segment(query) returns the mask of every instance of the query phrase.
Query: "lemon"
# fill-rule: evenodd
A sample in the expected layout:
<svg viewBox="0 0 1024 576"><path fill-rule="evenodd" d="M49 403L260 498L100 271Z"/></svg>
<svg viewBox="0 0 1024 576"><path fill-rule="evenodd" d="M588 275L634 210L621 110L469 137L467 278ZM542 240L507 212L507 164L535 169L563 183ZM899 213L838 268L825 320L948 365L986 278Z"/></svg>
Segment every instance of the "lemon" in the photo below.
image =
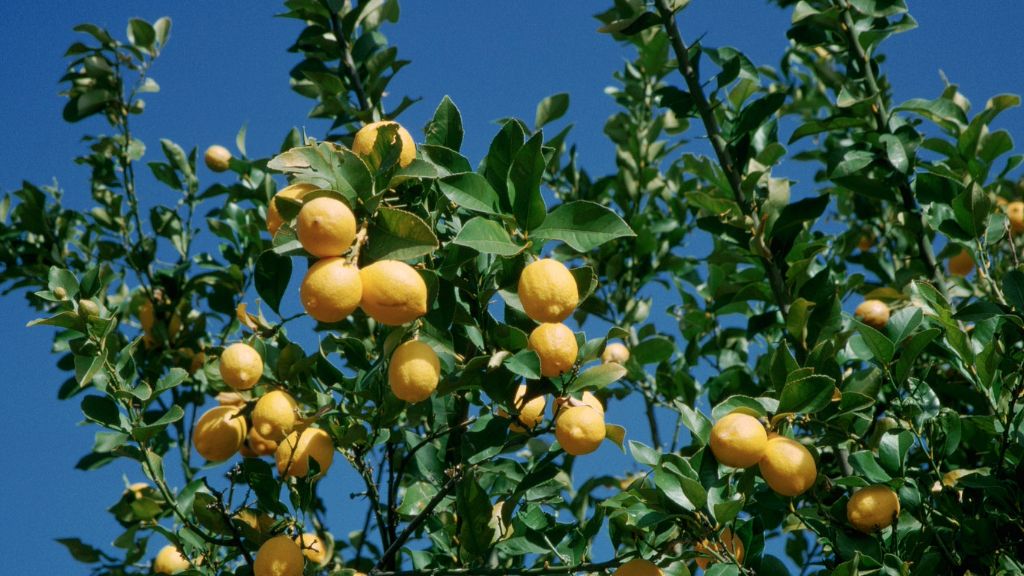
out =
<svg viewBox="0 0 1024 576"><path fill-rule="evenodd" d="M1010 223L1011 229L1015 234L1019 234L1024 231L1024 202L1020 201L1015 201L1007 203L1006 210Z"/></svg>
<svg viewBox="0 0 1024 576"><path fill-rule="evenodd" d="M246 404L246 400L241 393L234 391L222 392L216 395L215 399L221 406L243 406Z"/></svg>
<svg viewBox="0 0 1024 576"><path fill-rule="evenodd" d="M621 565L614 571L613 576L663 576L663 571L655 564L647 560L639 558L635 558Z"/></svg>
<svg viewBox="0 0 1024 576"><path fill-rule="evenodd" d="M275 235L277 231L284 222L282 217L276 206L275 198L280 197L287 199L300 200L307 194L320 188L312 184L304 182L299 182L285 187L278 192L271 199L268 204L267 215L267 228L271 235Z"/></svg>
<svg viewBox="0 0 1024 576"><path fill-rule="evenodd" d="M399 166L404 168L413 162L416 155L416 147L411 135L407 130L396 122L388 121L379 121L364 126L356 133L351 149L356 154L363 157L369 156L373 151L379 129L386 125L398 125L397 134L401 143L401 150L399 160Z"/></svg>
<svg viewBox="0 0 1024 576"><path fill-rule="evenodd" d="M138 314L140 325L145 333L148 335L151 333L156 320L154 304L150 299L145 299L139 307Z"/></svg>
<svg viewBox="0 0 1024 576"><path fill-rule="evenodd" d="M758 462L764 454L768 439L764 426L755 417L739 412L733 412L722 418L713 426L710 437L710 444L712 452L717 460L723 465L739 468L744 468L752 466Z"/></svg>
<svg viewBox="0 0 1024 576"><path fill-rule="evenodd" d="M950 258L947 264L949 273L958 276L965 277L971 273L975 265L973 258L967 249L963 249L960 253Z"/></svg>
<svg viewBox="0 0 1024 576"><path fill-rule="evenodd" d="M884 302L874 299L867 299L855 308L855 316L865 324L879 330L884 330L890 318L890 309Z"/></svg>
<svg viewBox="0 0 1024 576"><path fill-rule="evenodd" d="M301 431L292 431L279 445L275 454L277 469L282 476L304 477L308 475L310 458L314 459L321 469L316 478L322 477L329 469L333 460L335 447L331 438L324 430L317 428L307 428Z"/></svg>
<svg viewBox="0 0 1024 576"><path fill-rule="evenodd" d="M599 399L592 393L588 391L584 391L578 401L584 405L589 406L602 414L605 414L605 408ZM564 410L574 405L569 396L561 397L556 399L552 406L552 417L557 419L558 415Z"/></svg>
<svg viewBox="0 0 1024 576"><path fill-rule="evenodd" d="M223 146L219 145L213 145L208 147L204 154L204 161L206 165L210 170L218 173L228 170L232 156L229 150Z"/></svg>
<svg viewBox="0 0 1024 576"><path fill-rule="evenodd" d="M191 565L187 557L186 558L176 546L170 544L163 547L156 556L153 562L153 572L157 574L176 574L188 569Z"/></svg>
<svg viewBox="0 0 1024 576"><path fill-rule="evenodd" d="M323 541L314 533L304 533L295 538L295 542L300 548L304 556L310 561L317 565L323 565L327 559L327 549Z"/></svg>
<svg viewBox="0 0 1024 576"><path fill-rule="evenodd" d="M896 493L888 487L883 485L877 485L858 490L849 500L847 506L847 519L858 530L865 533L872 533L883 529L891 525L900 512L900 502Z"/></svg>
<svg viewBox="0 0 1024 576"><path fill-rule="evenodd" d="M625 364L631 355L627 347L621 343L615 342L608 344L602 353L601 357L602 363L610 363Z"/></svg>
<svg viewBox="0 0 1024 576"><path fill-rule="evenodd" d="M575 456L588 454L598 449L605 436L605 428L604 415L588 406L575 406L563 411L557 419L555 432L557 440L563 449L568 453Z"/></svg>
<svg viewBox="0 0 1024 576"><path fill-rule="evenodd" d="M759 463L759 468L762 476L770 488L780 495L791 497L798 496L813 486L817 476L816 464L810 452L802 444L784 436L776 436L768 440L764 453Z"/></svg>
<svg viewBox="0 0 1024 576"><path fill-rule="evenodd" d="M528 388L526 385L519 385L513 397L513 404L518 412L517 421L510 424L510 429L515 432L524 433L527 429L531 430L543 420L543 412L546 405L546 398L542 395L534 396L527 400ZM508 416L503 411L502 416Z"/></svg>
<svg viewBox="0 0 1024 576"><path fill-rule="evenodd" d="M560 323L543 323L533 330L529 337L529 348L533 350L538 354L540 361L540 371L543 376L551 378L556 377L572 369L578 355L578 345L574 334L568 327Z"/></svg>
<svg viewBox="0 0 1024 576"><path fill-rule="evenodd" d="M720 553L726 550L736 559L737 563L742 564L744 557L744 547L741 539L735 536L729 528L725 528L719 536L719 542L715 542L705 539L697 544L694 549L697 553L703 555L696 558L697 565L702 569L706 570L710 564L714 563L714 559L710 556L709 552L713 550Z"/></svg>
<svg viewBox="0 0 1024 576"><path fill-rule="evenodd" d="M305 250L316 257L323 258L342 255L352 245L356 232L356 220L350 208L342 201L328 197L318 197L304 204L297 217L296 231L299 240Z"/></svg>
<svg viewBox="0 0 1024 576"><path fill-rule="evenodd" d="M234 406L216 406L205 412L195 424L193 432L193 443L198 453L208 460L213 462L226 460L236 453L242 445L246 437L247 427L244 417L240 417L240 407Z"/></svg>
<svg viewBox="0 0 1024 576"><path fill-rule="evenodd" d="M263 361L260 355L253 347L243 343L236 343L227 347L221 354L219 369L221 377L227 385L236 390L247 390L252 388L261 378L263 371Z"/></svg>
<svg viewBox="0 0 1024 576"><path fill-rule="evenodd" d="M328 323L338 322L348 317L358 306L363 295L363 284L358 268L347 263L344 259L335 257L319 260L310 267L300 286L300 299L307 314L319 322Z"/></svg>
<svg viewBox="0 0 1024 576"><path fill-rule="evenodd" d="M412 321L427 313L427 285L414 268L403 262L394 260L381 260L359 270L363 288L360 305L367 314L382 324L393 326L401 325Z"/></svg>
<svg viewBox="0 0 1024 576"><path fill-rule="evenodd" d="M240 449L240 453L246 457L256 457L269 455L275 453L278 446L278 441L267 438L263 436L253 427L248 431L247 440Z"/></svg>
<svg viewBox="0 0 1024 576"><path fill-rule="evenodd" d="M542 259L533 262L525 267L520 276L518 286L518 295L527 316L538 322L561 322L570 316L577 306L579 298L575 279L566 266L560 262L552 259Z"/></svg>
<svg viewBox="0 0 1024 576"><path fill-rule="evenodd" d="M430 346L418 340L410 340L397 347L392 354L389 365L388 374L388 379L392 392L401 400L412 403L419 402L428 398L438 385L440 374L440 363L436 354Z"/></svg>
<svg viewBox="0 0 1024 576"><path fill-rule="evenodd" d="M262 438L274 441L280 441L291 431L296 421L296 412L298 405L292 396L283 390L274 390L259 398L252 412L253 429Z"/></svg>
<svg viewBox="0 0 1024 576"><path fill-rule="evenodd" d="M302 552L298 545L286 535L279 535L266 541L259 549L256 555L253 567L253 576L301 576L304 565L304 560Z"/></svg>

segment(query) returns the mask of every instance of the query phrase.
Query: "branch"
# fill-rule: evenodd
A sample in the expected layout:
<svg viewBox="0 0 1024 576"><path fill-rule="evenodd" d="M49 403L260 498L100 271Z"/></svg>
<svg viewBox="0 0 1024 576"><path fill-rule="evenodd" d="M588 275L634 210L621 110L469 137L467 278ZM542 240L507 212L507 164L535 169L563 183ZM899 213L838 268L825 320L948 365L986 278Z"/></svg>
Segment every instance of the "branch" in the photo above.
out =
<svg viewBox="0 0 1024 576"><path fill-rule="evenodd" d="M538 576L558 574L567 574L603 572L609 569L617 567L630 558L626 557L598 563L581 563L574 565L545 566L536 568L514 567L484 568L442 568L407 571L385 571L371 570L371 576L503 576L507 575L526 576Z"/></svg>
<svg viewBox="0 0 1024 576"><path fill-rule="evenodd" d="M339 51L339 58L338 75L349 80L351 87L357 98L361 110L365 111L370 109L370 105L354 62L344 36L338 12L331 9L329 3L325 0L321 3L330 15L331 28L336 40Z"/></svg>
<svg viewBox="0 0 1024 576"><path fill-rule="evenodd" d="M371 575L398 574L398 572L383 572L378 570L382 567L390 565L401 548L432 514L433 511L450 492L456 487L464 472L460 469L454 473L425 507L409 524L405 529L387 548L375 567L371 572ZM414 571L409 574L424 574L420 571Z"/></svg>

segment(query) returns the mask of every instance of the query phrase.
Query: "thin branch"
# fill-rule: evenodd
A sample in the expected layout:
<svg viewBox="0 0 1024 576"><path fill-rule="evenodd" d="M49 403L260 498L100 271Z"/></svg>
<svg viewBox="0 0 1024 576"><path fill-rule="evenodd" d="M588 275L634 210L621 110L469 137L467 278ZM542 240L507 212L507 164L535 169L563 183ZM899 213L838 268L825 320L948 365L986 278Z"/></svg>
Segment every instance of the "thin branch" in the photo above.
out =
<svg viewBox="0 0 1024 576"><path fill-rule="evenodd" d="M338 76L348 79L352 90L355 94L361 110L365 111L370 109L370 104L366 94L344 35L338 12L331 9L328 2L325 0L321 3L330 15L331 28L339 50Z"/></svg>
<svg viewBox="0 0 1024 576"><path fill-rule="evenodd" d="M387 548L375 567L371 572L371 575L398 574L394 572L380 572L379 568L391 565L394 559L402 547L432 514L433 511L441 502L457 485L465 472L461 469L453 474L424 508L406 527L403 531ZM423 574L423 572L415 571L410 574Z"/></svg>

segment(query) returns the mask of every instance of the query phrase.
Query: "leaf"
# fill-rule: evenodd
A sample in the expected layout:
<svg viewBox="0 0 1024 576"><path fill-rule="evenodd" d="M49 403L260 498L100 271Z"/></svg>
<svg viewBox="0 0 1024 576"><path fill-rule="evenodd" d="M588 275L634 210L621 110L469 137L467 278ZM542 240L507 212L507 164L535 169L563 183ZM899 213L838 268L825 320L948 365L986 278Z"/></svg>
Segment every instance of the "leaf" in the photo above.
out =
<svg viewBox="0 0 1024 576"><path fill-rule="evenodd" d="M81 410L87 419L112 429L120 429L121 417L118 407L114 400L107 396L90 395L83 398L81 405Z"/></svg>
<svg viewBox="0 0 1024 576"><path fill-rule="evenodd" d="M617 34L625 36L631 36L639 33L646 29L660 24L660 19L657 14L650 12L644 12L637 16L632 18L617 20L600 27L597 31L601 33Z"/></svg>
<svg viewBox="0 0 1024 576"><path fill-rule="evenodd" d="M596 366L582 373L573 383L568 391L572 393L585 390L598 390L607 386L617 381L626 375L627 371L624 367L616 363L608 363Z"/></svg>
<svg viewBox="0 0 1024 576"><path fill-rule="evenodd" d="M488 214L498 215L502 213L498 194L486 179L479 174L471 172L448 175L438 180L438 185L442 193L452 202L465 209Z"/></svg>
<svg viewBox="0 0 1024 576"><path fill-rule="evenodd" d="M637 462L647 466L654 467L658 465L660 459L660 455L659 451L648 446L638 441L630 441L629 444L630 453Z"/></svg>
<svg viewBox="0 0 1024 576"><path fill-rule="evenodd" d="M768 237L785 241L796 237L803 228L805 222L817 220L829 205L830 197L827 193L802 200L786 205L780 212Z"/></svg>
<svg viewBox="0 0 1024 576"><path fill-rule="evenodd" d="M524 248L514 242L506 230L501 224L483 217L475 217L467 222L452 241L453 244L467 247L482 253L493 254L506 257L511 257L521 252Z"/></svg>
<svg viewBox="0 0 1024 576"><path fill-rule="evenodd" d="M881 468L870 451L865 450L854 453L850 455L850 462L854 469L864 476L871 482L879 483L891 481L891 477Z"/></svg>
<svg viewBox="0 0 1024 576"><path fill-rule="evenodd" d="M850 150L844 155L843 159L832 171L830 176L833 180L849 176L859 172L874 161L874 155L872 152L856 150Z"/></svg>
<svg viewBox="0 0 1024 576"><path fill-rule="evenodd" d="M166 374L158 380L154 388L153 393L158 394L179 385L188 378L188 372L182 368L176 367L170 369L167 374Z"/></svg>
<svg viewBox="0 0 1024 576"><path fill-rule="evenodd" d="M672 340L663 336L654 336L641 342L632 348L631 353L631 357L636 360L639 364L644 365L658 363L669 359L675 351L675 346Z"/></svg>
<svg viewBox="0 0 1024 576"><path fill-rule="evenodd" d="M60 538L55 540L66 547L74 559L80 562L89 564L99 562L104 554L98 549L90 545L86 544L77 538Z"/></svg>
<svg viewBox="0 0 1024 576"><path fill-rule="evenodd" d="M542 179L546 163L542 150L543 140L543 132L537 132L521 147L516 151L509 169L507 181L508 195L513 214L520 228L524 230L533 230L545 222L546 208L540 189Z"/></svg>
<svg viewBox="0 0 1024 576"><path fill-rule="evenodd" d="M903 429L902 431L890 431L883 436L879 445L879 459L883 467L891 474L895 475L899 475L903 472L904 461L908 451L914 443L914 437L912 433Z"/></svg>
<svg viewBox="0 0 1024 576"><path fill-rule="evenodd" d="M309 182L323 189L333 190L341 194L348 200L350 205L356 205L359 198L367 198L374 193L374 181L366 164L351 151L336 147L332 144L323 142L315 145L294 148L278 155L268 162L267 168L296 175L299 181Z"/></svg>
<svg viewBox="0 0 1024 576"><path fill-rule="evenodd" d="M895 346L891 340L878 330L855 319L851 323L861 336L874 358L884 365L891 362L895 354Z"/></svg>
<svg viewBox="0 0 1024 576"><path fill-rule="evenodd" d="M731 139L736 140L755 131L780 109L786 99L786 92L774 92L754 101L743 109L740 113Z"/></svg>
<svg viewBox="0 0 1024 576"><path fill-rule="evenodd" d="M369 229L369 240L366 250L367 256L373 261L385 259L407 260L431 253L439 247L438 239L427 224L419 217L409 212L392 208L382 207Z"/></svg>
<svg viewBox="0 0 1024 576"><path fill-rule="evenodd" d="M256 290L259 295L275 313L280 314L280 304L290 282L292 271L292 261L290 257L277 254L272 248L261 253L256 262L254 272L254 281Z"/></svg>
<svg viewBox="0 0 1024 576"><path fill-rule="evenodd" d="M137 18L133 18L129 20L127 32L127 36L130 42L137 47L148 49L152 47L156 39L156 32L153 26L145 21Z"/></svg>
<svg viewBox="0 0 1024 576"><path fill-rule="evenodd" d="M778 413L814 413L828 406L831 402L835 387L835 380L828 376L817 374L795 380L786 384L781 392Z"/></svg>
<svg viewBox="0 0 1024 576"><path fill-rule="evenodd" d="M1020 313L1024 313L1024 272L1014 269L1006 273L1003 278L1003 291L1008 302Z"/></svg>
<svg viewBox="0 0 1024 576"><path fill-rule="evenodd" d="M77 296L79 289L79 284L74 274L68 270L55 266L51 266L48 273L48 287L50 291L55 293L59 290L65 293L60 299L69 300Z"/></svg>
<svg viewBox="0 0 1024 576"><path fill-rule="evenodd" d="M184 411L179 405L172 405L165 414L155 421L141 426L136 426L132 431L133 437L140 442L149 440L161 431L168 425L181 419L184 415Z"/></svg>
<svg viewBox="0 0 1024 576"><path fill-rule="evenodd" d="M634 237L635 233L620 217L608 208L589 201L573 201L558 206L548 215L541 225L530 233L533 239L563 241L578 252L586 252L614 239L624 237Z"/></svg>
<svg viewBox="0 0 1024 576"><path fill-rule="evenodd" d="M408 487L397 510L399 514L406 516L414 516L421 513L425 508L428 502L436 495L438 491L437 487L428 482L418 481Z"/></svg>
<svg viewBox="0 0 1024 576"><path fill-rule="evenodd" d="M621 426L613 424L605 424L605 438L611 441L615 444L625 453L625 449L624 445L626 433L626 429Z"/></svg>
<svg viewBox="0 0 1024 576"><path fill-rule="evenodd" d="M701 412L677 400L674 404L680 415L681 422L690 430L692 437L702 445L707 445L709 441L711 430L713 426L710 420Z"/></svg>
<svg viewBox="0 0 1024 576"><path fill-rule="evenodd" d="M433 117L426 127L425 132L425 144L443 146L454 151L459 151L463 140L463 125L460 111L449 97L445 95L435 111Z"/></svg>
<svg viewBox="0 0 1024 576"><path fill-rule="evenodd" d="M893 111L906 111L915 113L929 119L943 127L954 131L967 124L966 116L963 110L950 100L943 98L933 100L919 99L911 99L897 106Z"/></svg>
<svg viewBox="0 0 1024 576"><path fill-rule="evenodd" d="M909 162L907 154L900 139L896 136L891 134L886 134L880 137L880 141L885 145L887 157L889 162L898 172L906 174L909 169Z"/></svg>
<svg viewBox="0 0 1024 576"><path fill-rule="evenodd" d="M568 93L559 93L543 99L537 106L535 118L535 129L538 130L547 124L560 118L567 112L569 106L570 98Z"/></svg>
<svg viewBox="0 0 1024 576"><path fill-rule="evenodd" d="M532 350L522 350L514 355L510 356L506 359L504 364L507 369L512 372L527 379L534 380L541 378L539 356Z"/></svg>
<svg viewBox="0 0 1024 576"><path fill-rule="evenodd" d="M491 142L487 155L484 160L482 170L485 177L490 183L501 199L503 210L509 212L513 209L510 197L508 179L510 169L514 157L525 141L525 131L522 123L516 120L509 120L504 123L501 129Z"/></svg>

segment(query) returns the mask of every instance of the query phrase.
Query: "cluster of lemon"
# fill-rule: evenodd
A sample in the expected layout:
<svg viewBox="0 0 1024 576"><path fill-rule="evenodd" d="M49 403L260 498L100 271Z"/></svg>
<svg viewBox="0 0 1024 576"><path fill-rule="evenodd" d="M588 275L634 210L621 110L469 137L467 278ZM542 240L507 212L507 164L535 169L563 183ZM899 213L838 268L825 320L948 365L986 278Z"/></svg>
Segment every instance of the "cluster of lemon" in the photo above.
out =
<svg viewBox="0 0 1024 576"><path fill-rule="evenodd" d="M326 543L314 533L304 533L292 539L284 535L274 536L265 541L261 547L254 562L253 573L259 576L288 576L301 574L306 561L318 566L323 566L330 557ZM153 573L173 575L202 564L202 559L190 560L175 545L166 545L157 554L153 562ZM235 516L255 529L257 520L252 514L248 516ZM259 528L264 532L269 531L269 526L261 523ZM353 576L366 576L360 572L355 572Z"/></svg>
<svg viewBox="0 0 1024 576"><path fill-rule="evenodd" d="M161 289L153 289L152 297L147 297L143 299L137 310L138 319L143 332L142 343L148 349L153 349L164 344L173 350L176 355L177 364L187 369L190 374L195 372L205 363L206 357L204 350L197 351L190 347L182 344L180 337L184 324L181 313L176 310L171 313L169 318L158 318L157 306L154 301L159 302L166 307L171 306L170 301ZM166 322L162 331L157 330L158 322ZM198 314L194 311L189 314L189 320L194 320L193 316ZM83 299L79 304L92 302Z"/></svg>

